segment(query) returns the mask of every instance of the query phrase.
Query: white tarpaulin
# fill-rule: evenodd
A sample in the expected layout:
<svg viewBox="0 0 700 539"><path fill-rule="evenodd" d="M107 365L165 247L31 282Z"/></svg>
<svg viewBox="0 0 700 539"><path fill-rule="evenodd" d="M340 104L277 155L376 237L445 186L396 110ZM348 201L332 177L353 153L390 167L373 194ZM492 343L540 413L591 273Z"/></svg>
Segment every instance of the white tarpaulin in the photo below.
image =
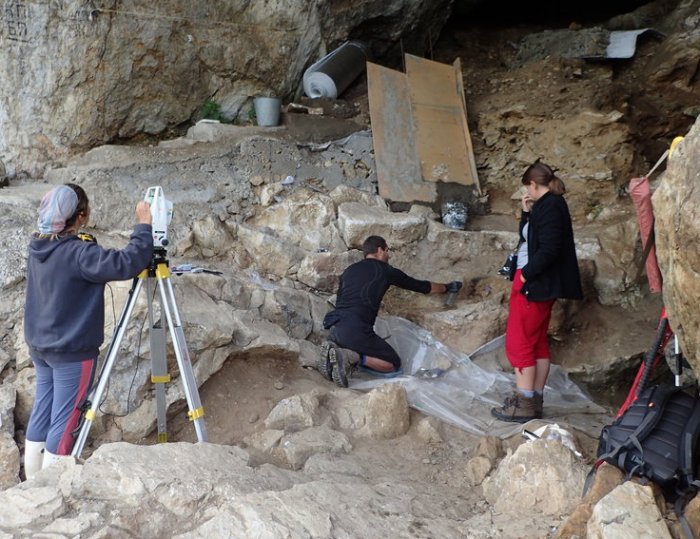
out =
<svg viewBox="0 0 700 539"><path fill-rule="evenodd" d="M655 37L664 37L664 34L652 28L643 28L643 29L624 31L614 31L610 32L609 43L606 50L606 58L612 58L625 59L633 57L635 53L637 40L640 35L649 33Z"/></svg>
<svg viewBox="0 0 700 539"><path fill-rule="evenodd" d="M391 317L377 320L375 331L392 345L402 358L404 375L393 379L375 378L356 373L350 379L351 389L368 390L386 383L400 383L406 388L410 406L474 434L507 437L522 430L522 425L498 421L490 415L490 408L502 404L504 398L512 392L514 387L514 376L507 364L503 348L503 335L481 347L468 356L457 352L434 339L428 331L402 318ZM567 375L561 367L553 364L545 391L545 421L564 423L597 437L602 426L610 422L611 418L602 407L594 403Z"/></svg>

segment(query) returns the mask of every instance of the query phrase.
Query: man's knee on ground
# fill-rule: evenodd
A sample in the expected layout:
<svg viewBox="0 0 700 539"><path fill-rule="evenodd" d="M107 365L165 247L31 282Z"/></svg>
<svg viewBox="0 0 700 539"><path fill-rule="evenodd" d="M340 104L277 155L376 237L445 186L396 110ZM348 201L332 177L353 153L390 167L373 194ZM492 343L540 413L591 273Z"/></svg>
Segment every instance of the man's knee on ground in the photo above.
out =
<svg viewBox="0 0 700 539"><path fill-rule="evenodd" d="M377 371L384 372L392 372L399 369L401 365L400 364L396 365L392 362L371 356L367 356L362 364L364 366Z"/></svg>

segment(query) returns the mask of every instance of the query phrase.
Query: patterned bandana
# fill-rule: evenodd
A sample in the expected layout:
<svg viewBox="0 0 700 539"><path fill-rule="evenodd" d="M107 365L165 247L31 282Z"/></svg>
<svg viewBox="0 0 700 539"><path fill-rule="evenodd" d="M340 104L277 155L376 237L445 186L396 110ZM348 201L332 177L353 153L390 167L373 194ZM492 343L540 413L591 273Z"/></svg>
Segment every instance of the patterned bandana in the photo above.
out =
<svg viewBox="0 0 700 539"><path fill-rule="evenodd" d="M78 205L78 197L74 190L65 185L60 185L47 192L42 199L39 209L39 215L37 223L39 233L44 234L60 234L65 228L67 220L72 217Z"/></svg>

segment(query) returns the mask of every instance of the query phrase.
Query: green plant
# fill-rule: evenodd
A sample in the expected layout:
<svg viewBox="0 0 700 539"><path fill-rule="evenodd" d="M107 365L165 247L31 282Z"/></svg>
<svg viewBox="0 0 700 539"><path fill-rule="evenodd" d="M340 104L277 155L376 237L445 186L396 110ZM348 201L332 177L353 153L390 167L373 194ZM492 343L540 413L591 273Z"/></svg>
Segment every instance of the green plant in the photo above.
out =
<svg viewBox="0 0 700 539"><path fill-rule="evenodd" d="M590 203L588 206L588 219L592 221L598 218L604 209L604 205L597 203Z"/></svg>
<svg viewBox="0 0 700 539"><path fill-rule="evenodd" d="M202 110L202 119L208 119L222 121L221 108L220 104L215 101L210 99L203 105Z"/></svg>

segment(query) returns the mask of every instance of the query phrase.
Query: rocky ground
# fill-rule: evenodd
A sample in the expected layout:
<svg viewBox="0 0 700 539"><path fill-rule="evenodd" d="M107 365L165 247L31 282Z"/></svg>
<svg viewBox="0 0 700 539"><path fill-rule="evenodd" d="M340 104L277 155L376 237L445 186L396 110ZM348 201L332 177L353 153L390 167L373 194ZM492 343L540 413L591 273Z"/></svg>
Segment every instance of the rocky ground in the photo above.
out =
<svg viewBox="0 0 700 539"><path fill-rule="evenodd" d="M602 166L600 152L610 155L621 145L627 146L625 166L615 165L615 173L645 171L658 145L645 145L646 152L634 148L630 139L641 134L613 128L586 142L580 151L567 153L563 163L548 151L523 151L514 139L494 146L488 134L510 111L520 106L528 113L511 136L530 131L541 133L540 148L553 148L574 117L589 109L612 109L621 103L611 103L611 87L636 78L634 61L621 66L588 63L582 60L542 57L519 65L515 44L537 28L526 28L449 31L435 51L435 60L450 62L458 55L462 60L473 139L482 181L489 195L491 213L470 219L469 230L512 230L516 225L517 202L510 197L518 184L518 172L534 153L558 167L573 193L571 200L577 234L586 237L629 217L629 199L618 195L628 177L608 177L611 184L592 194L577 183L576 171L594 171ZM569 324L553 332L553 358L588 388L598 401L612 411L626 394L639 358L652 340L662 305L661 297L645 292L642 286L627 305L604 305L591 300L569 320ZM278 400L317 388L328 389L329 383L316 373L282 361L269 361L264 366L244 360L229 361L219 374L201 388L214 442L239 444L259 428L259 424ZM444 424L438 426L441 440L426 444L415 429L389 443L365 442L353 447L353 453L367 465L373 460L383 471L413 477L428 491L436 490L459 506L464 519L468 519L470 512L481 513L486 502L479 486L475 485L468 465L479 440ZM365 84L361 81L343 97L344 106L354 106L352 121L361 126L369 126ZM519 526L498 525L486 534L495 537L543 537L550 534L557 523L541 526L539 531L525 531L533 523L524 518ZM397 291L388 296L386 304L390 311L421 323L420 299L404 307L405 294ZM595 450L596 440L582 435L579 440L590 463ZM194 441L194 435L185 421L177 420L181 439ZM496 276L475 282L475 288L501 287ZM654 43L643 42L637 57L649 56ZM608 220L597 223L591 212L599 212L605 206ZM412 412L412 424L418 424L421 414ZM287 117L296 130L299 120ZM508 442L516 445L523 441L516 437ZM308 127L318 134L318 126Z"/></svg>

